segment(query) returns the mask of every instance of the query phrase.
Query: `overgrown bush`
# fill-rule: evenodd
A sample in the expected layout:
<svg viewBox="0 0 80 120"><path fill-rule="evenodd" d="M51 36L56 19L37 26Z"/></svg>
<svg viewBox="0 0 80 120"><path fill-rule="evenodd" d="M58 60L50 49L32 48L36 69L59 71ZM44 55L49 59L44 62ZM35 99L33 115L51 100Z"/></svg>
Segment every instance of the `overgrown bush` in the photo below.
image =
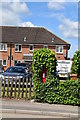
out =
<svg viewBox="0 0 80 120"><path fill-rule="evenodd" d="M34 98L36 101L43 102L51 103L62 104L76 105L80 105L80 78L77 80L67 80L64 82L59 82L59 81L55 74L56 70L56 67L57 61L55 57L55 53L54 53L48 49L44 48L45 49L41 49L37 51L34 51L33 58L33 73L34 71L33 75L34 89ZM41 72L43 68L47 68L47 75L46 82L44 83L42 82L41 73Z"/></svg>
<svg viewBox="0 0 80 120"><path fill-rule="evenodd" d="M56 74L56 69L57 61L55 56L55 52L54 54L50 49L42 48L43 49L39 49L38 51L36 50L34 51L33 56L33 67L32 65L33 69L33 74L34 90L34 95L35 99L40 100L38 101L43 101L43 102L47 100L45 99L47 94L50 93L51 96L51 91L53 88L53 86L56 86L57 87L58 82L59 82L57 78L56 77L55 72ZM46 67L47 71L46 81L44 84L42 81L41 74L43 69L45 69ZM49 95L48 97L50 97Z"/></svg>
<svg viewBox="0 0 80 120"><path fill-rule="evenodd" d="M67 80L64 82L60 82L59 87L59 94L58 103L67 104L76 105L80 105L80 79L76 80Z"/></svg>
<svg viewBox="0 0 80 120"><path fill-rule="evenodd" d="M76 75L80 76L80 50L78 51L76 51L73 57L73 63L72 64L71 73L78 74Z"/></svg>
<svg viewBox="0 0 80 120"><path fill-rule="evenodd" d="M60 82L57 86L57 87L53 85L52 89L48 89L49 92L45 92L46 95L45 100L46 102L51 103L61 104L74 105L80 105L80 80L79 79L77 80L67 80L64 82Z"/></svg>

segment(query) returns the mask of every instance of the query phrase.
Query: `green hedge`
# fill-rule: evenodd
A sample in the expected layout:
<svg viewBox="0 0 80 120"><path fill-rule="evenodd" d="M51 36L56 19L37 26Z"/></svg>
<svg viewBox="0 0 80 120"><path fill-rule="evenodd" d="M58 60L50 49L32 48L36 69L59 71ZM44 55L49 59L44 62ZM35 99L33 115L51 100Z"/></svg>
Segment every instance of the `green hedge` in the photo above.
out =
<svg viewBox="0 0 80 120"><path fill-rule="evenodd" d="M57 60L55 56L55 53L49 49L47 48L42 48L38 50L36 50L34 51L33 56L33 62L32 66L34 74L36 74L38 79L39 77L40 79L41 75L42 69L46 68L47 70L47 78L53 77L53 75L55 75L56 70Z"/></svg>
<svg viewBox="0 0 80 120"><path fill-rule="evenodd" d="M78 51L76 51L73 57L73 61L71 69L71 73L77 74L79 78L80 76L80 50Z"/></svg>
<svg viewBox="0 0 80 120"><path fill-rule="evenodd" d="M35 94L35 100L41 102L45 102L49 103L53 104L52 103L56 104L60 104L75 105L80 105L80 79L76 80L67 80L64 82L56 82L57 80L55 79L51 79L53 80L47 80L49 81L44 83L46 84L40 84L38 81L37 86L33 87L35 88L34 91L36 91Z"/></svg>
<svg viewBox="0 0 80 120"><path fill-rule="evenodd" d="M59 87L59 95L57 92L58 102L58 103L67 104L76 105L80 105L80 79L76 80L68 80L64 82L60 82ZM59 97L58 98L58 96L59 96Z"/></svg>
<svg viewBox="0 0 80 120"><path fill-rule="evenodd" d="M34 98L39 101L45 102L46 100L46 95L49 91L49 89L53 90L52 89L54 83L55 81L55 85L54 86L58 87L57 86L58 82L59 82L55 75L56 71L57 60L55 56L55 52L54 54L50 49L46 48L41 48L43 49L36 50L34 51L33 56L33 64L32 66L33 70L33 74L34 90ZM41 75L42 71L45 67L47 70L46 82L44 84L42 81Z"/></svg>
<svg viewBox="0 0 80 120"><path fill-rule="evenodd" d="M34 99L37 101L42 102L46 102L52 104L52 103L59 104L77 105L80 105L80 79L76 80L67 80L64 82L60 82L56 76L55 75L57 62L55 57L55 53L54 53L48 49L44 48L34 52L33 57L33 74L34 90ZM47 78L45 83L42 83L41 72L43 68L47 68Z"/></svg>

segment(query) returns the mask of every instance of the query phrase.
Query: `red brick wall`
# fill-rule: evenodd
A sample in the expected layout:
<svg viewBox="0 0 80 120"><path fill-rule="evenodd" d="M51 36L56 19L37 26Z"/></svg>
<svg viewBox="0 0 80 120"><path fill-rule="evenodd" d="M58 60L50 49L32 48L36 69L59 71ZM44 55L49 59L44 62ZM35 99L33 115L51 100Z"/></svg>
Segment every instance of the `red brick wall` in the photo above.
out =
<svg viewBox="0 0 80 120"><path fill-rule="evenodd" d="M19 60L23 61L23 54L28 54L31 53L29 54L34 53L29 51L29 45L22 45L22 52L15 52L15 47L13 43L12 48L12 52L13 60L11 60L11 66L15 65L14 64L14 60ZM68 47L67 49L65 45L63 48L63 53L61 54L57 53L56 52L56 46L48 46L48 48L52 50L54 53L55 51L56 55L56 58L59 60L65 60L64 55L65 54L67 53L67 58L68 56ZM10 65L10 60L8 60L8 56L10 56L10 46L8 43L7 48L7 52L0 52L0 59L4 59L5 60L6 58L7 62L7 66L3 68L5 68L5 69L9 67ZM43 48L45 46L41 45L34 45L34 48L33 50L37 49L35 50L38 50L39 48ZM2 55L1 56L1 54L2 54Z"/></svg>

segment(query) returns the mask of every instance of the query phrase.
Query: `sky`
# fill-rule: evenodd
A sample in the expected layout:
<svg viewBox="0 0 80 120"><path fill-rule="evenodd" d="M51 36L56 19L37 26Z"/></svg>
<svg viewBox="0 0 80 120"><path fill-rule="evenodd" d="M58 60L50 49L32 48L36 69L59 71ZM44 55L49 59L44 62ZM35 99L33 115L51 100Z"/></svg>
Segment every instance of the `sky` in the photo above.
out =
<svg viewBox="0 0 80 120"><path fill-rule="evenodd" d="M53 0L54 1L48 0L44 2L37 1L39 2L31 1L30 2L25 0L22 3L20 0L16 0L17 2L9 0L6 3L4 0L0 2L0 18L3 18L1 19L0 20L0 25L12 26L35 27L44 27L51 31L51 32L55 34L64 40L65 40L71 44L71 47L69 51L69 57L72 58L74 53L78 48L78 4L77 0L73 2L65 2L69 0L60 0L56 2Z"/></svg>

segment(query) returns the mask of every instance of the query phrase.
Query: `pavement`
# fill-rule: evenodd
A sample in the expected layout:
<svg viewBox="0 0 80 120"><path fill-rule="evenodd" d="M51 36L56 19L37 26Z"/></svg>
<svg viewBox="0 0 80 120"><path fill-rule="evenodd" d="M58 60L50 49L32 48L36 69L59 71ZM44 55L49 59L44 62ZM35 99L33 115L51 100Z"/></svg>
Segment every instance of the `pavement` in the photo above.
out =
<svg viewBox="0 0 80 120"><path fill-rule="evenodd" d="M80 116L79 112L80 114L80 108L77 106L63 105L55 104L39 103L33 101L35 100L27 101L29 100L24 101L26 100L9 99L0 99L0 113L5 114L10 114L14 115L12 114L22 115L20 114L28 115L28 118L30 114L31 115L34 117L35 115L40 116L48 116L47 118L52 117L56 117L60 118L58 117L65 118L78 118Z"/></svg>

